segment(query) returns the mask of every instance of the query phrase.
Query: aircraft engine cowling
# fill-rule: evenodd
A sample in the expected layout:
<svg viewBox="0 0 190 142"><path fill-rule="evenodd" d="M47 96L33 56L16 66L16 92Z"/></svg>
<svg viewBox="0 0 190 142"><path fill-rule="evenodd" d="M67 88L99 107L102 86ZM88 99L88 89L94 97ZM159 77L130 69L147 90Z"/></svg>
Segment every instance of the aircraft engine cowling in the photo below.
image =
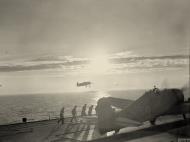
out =
<svg viewBox="0 0 190 142"><path fill-rule="evenodd" d="M184 102L184 96L181 90L177 89L165 89L163 90L157 90L156 92L152 90L144 93L141 97L125 108L119 112L115 112L112 108L112 103L105 98L101 98L98 102L96 110L98 117L98 127L101 133L103 133L114 130L118 130L124 126L119 126L118 122L119 118L125 118L129 120L133 120L133 121L142 123L142 122L154 120L156 118L164 114L173 107L183 102Z"/></svg>
<svg viewBox="0 0 190 142"><path fill-rule="evenodd" d="M100 133L102 134L109 131L114 130L117 126L114 124L116 116L115 118L115 114L116 114L114 111L111 107L111 102L106 98L103 98L99 99L99 100L97 104L96 111L96 113L98 117L98 128Z"/></svg>

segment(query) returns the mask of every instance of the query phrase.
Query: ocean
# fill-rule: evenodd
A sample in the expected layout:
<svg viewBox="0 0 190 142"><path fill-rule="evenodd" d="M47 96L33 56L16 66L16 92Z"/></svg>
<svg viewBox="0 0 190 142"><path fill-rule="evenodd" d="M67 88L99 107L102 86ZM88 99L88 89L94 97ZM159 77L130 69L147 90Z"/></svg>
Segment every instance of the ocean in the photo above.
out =
<svg viewBox="0 0 190 142"><path fill-rule="evenodd" d="M93 91L85 92L63 93L55 93L47 94L49 93L39 94L30 94L16 95L12 95L0 96L0 125L5 124L17 123L22 122L22 118L25 117L30 121L34 121L41 120L51 119L59 117L59 113L61 108L64 106L65 108L65 116L71 116L71 111L74 105L78 105L77 106L78 115L80 115L81 107L86 103L88 108L91 105L96 105L99 98L111 96L126 99L135 100L138 98L143 94L145 90L118 90L116 91Z"/></svg>

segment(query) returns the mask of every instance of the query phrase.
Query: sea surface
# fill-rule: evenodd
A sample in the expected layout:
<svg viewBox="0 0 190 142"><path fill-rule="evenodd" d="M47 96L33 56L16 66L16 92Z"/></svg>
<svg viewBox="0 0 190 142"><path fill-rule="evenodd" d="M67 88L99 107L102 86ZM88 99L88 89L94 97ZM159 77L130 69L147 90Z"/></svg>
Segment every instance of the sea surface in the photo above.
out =
<svg viewBox="0 0 190 142"><path fill-rule="evenodd" d="M71 111L74 105L78 105L77 106L78 115L80 115L81 108L85 103L89 107L90 105L94 105L96 106L98 99L109 96L127 99L134 100L135 100L141 96L145 91L146 90L118 90L116 91L97 91L83 92L67 93L35 94L12 95L0 96L0 125L5 124L17 123L22 122L22 117L27 117L28 121L33 121L51 119L59 117L59 113L61 108L64 106L65 108L65 116L71 116Z"/></svg>

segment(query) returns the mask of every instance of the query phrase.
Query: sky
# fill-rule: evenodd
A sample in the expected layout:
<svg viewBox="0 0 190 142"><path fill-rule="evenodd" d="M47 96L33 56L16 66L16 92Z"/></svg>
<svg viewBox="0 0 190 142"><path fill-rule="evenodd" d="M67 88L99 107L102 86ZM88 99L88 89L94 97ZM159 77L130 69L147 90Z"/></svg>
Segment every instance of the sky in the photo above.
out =
<svg viewBox="0 0 190 142"><path fill-rule="evenodd" d="M169 0L165 1L159 0L60 0L0 0L0 82L2 85L0 94L9 94L51 92L78 91L85 91L95 89L105 90L110 89L123 89L150 88L155 84L161 87L181 87L189 81L190 25L190 0ZM87 80L93 81L93 87L89 89L81 88L76 88L76 82L88 81Z"/></svg>

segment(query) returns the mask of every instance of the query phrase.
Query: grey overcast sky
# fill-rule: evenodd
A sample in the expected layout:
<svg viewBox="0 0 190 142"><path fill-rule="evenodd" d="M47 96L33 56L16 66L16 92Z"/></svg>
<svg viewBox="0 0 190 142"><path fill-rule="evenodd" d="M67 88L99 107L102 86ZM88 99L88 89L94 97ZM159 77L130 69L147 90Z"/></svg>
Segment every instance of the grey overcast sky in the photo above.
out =
<svg viewBox="0 0 190 142"><path fill-rule="evenodd" d="M126 52L130 52L135 55L142 56L168 55L179 54L187 54L189 48L190 30L190 0L0 0L0 54L1 58L11 57L12 58L31 57L47 55L51 55L55 56L59 55L64 56L69 55L77 57L88 57L93 52L97 53L102 52L102 48L107 54Z"/></svg>

